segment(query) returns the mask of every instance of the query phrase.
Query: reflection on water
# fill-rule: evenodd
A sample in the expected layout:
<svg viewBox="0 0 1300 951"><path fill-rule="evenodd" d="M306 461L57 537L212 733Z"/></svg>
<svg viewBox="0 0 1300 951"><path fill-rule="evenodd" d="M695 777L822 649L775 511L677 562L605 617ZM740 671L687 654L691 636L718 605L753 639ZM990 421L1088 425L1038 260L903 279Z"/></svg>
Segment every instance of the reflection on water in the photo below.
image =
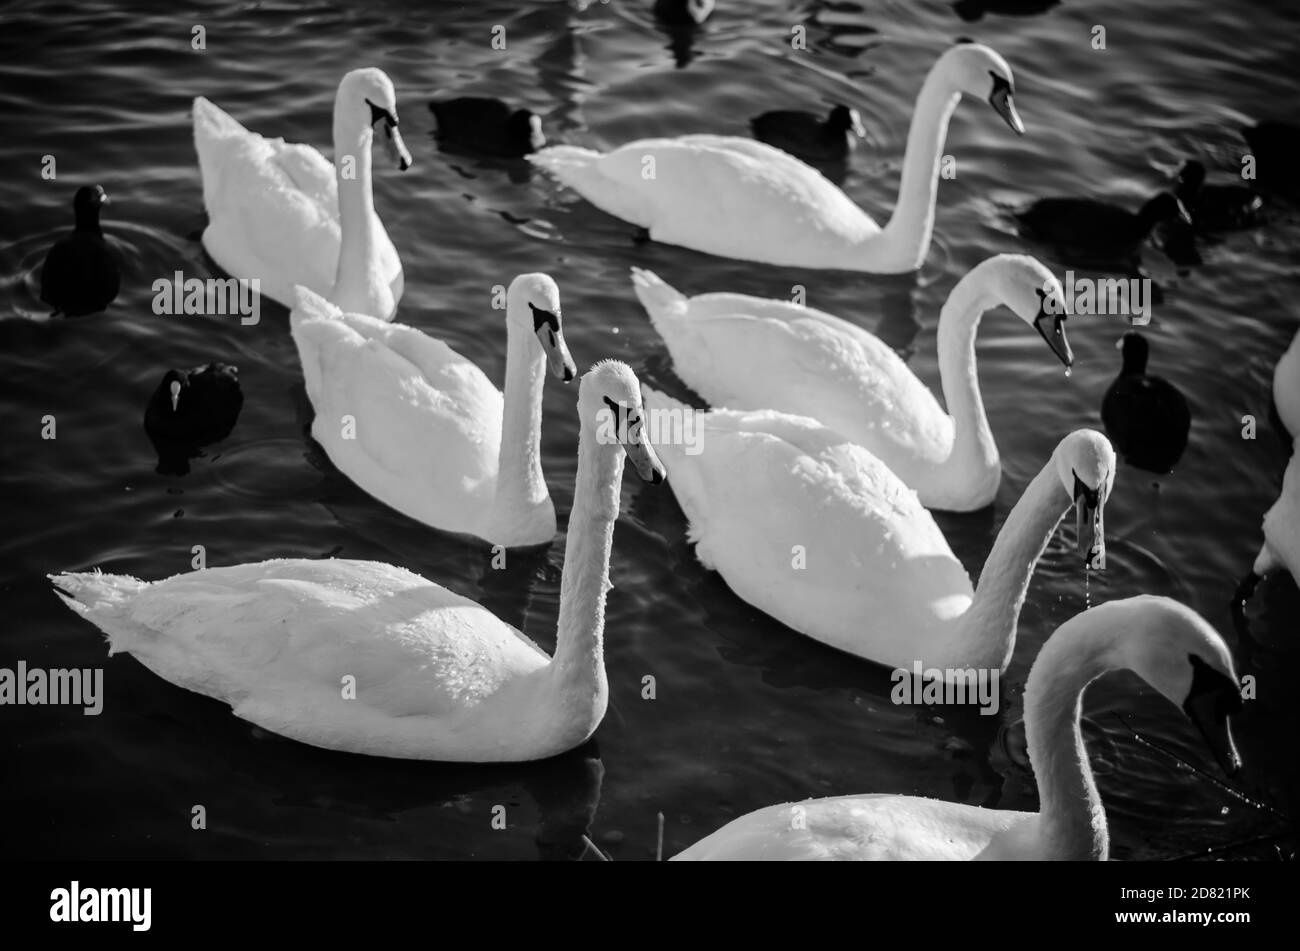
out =
<svg viewBox="0 0 1300 951"><path fill-rule="evenodd" d="M993 253L1033 252L1060 277L1071 259L1020 237L1009 212L1046 195L1085 195L1134 209L1194 154L1218 181L1232 174L1258 105L1297 102L1292 4L1261 2L1248 17L1202 0L1173 0L1160 6L959 0L956 4L724 2L686 42L654 20L651 1L431 3L418 18L402 5L319 5L307 30L294 8L199 3L211 48L200 55L175 38L175 17L127 13L94 0L48 18L36 4L7 10L0 82L28 134L0 145L0 517L0 585L11 622L0 642L0 667L38 658L52 666L105 668L106 707L100 718L30 707L11 709L0 752L15 777L0 794L6 813L34 817L5 836L10 853L24 856L566 858L653 859L657 812L665 814L664 853L670 856L745 811L812 795L892 791L1013 809L1037 809L1036 786L1015 740L1026 673L1047 635L1086 604L1069 525L1049 545L1028 593L998 715L892 704L888 672L832 651L757 613L697 563L671 491L626 483L614 543L605 635L611 709L593 744L548 763L481 767L393 762L324 752L264 734L214 702L167 685L128 656L106 658L101 636L55 600L44 574L96 566L155 580L187 569L197 543L214 566L281 557L367 557L406 567L482 604L552 650L576 464L577 419L572 388L544 389L543 467L562 526L555 543L494 565L487 545L430 530L382 506L336 471L310 437L311 416L284 308L264 300L259 325L152 313L153 280L218 275L198 241L205 219L188 115L192 96L204 94L256 128L298 142L329 143L333 95L343 69L373 63L394 78L416 167L375 181L375 205L403 260L407 289L397 319L443 339L501 383L506 359L490 289L524 271L548 270L563 289L567 340L581 368L607 356L627 360L651 384L677 385L666 351L630 291L629 267L647 267L687 294L728 291L785 299L800 284L810 304L875 332L939 393L934 327L946 296L962 274ZM1092 604L1149 591L1187 600L1231 639L1240 670L1259 681L1238 728L1250 797L1293 814L1300 797L1299 708L1289 687L1300 593L1288 577L1265 578L1233 627L1232 595L1260 546L1259 518L1276 497L1288 450L1273 432L1242 441L1240 415L1268 419L1272 366L1294 334L1300 212L1286 205L1261 228L1193 242L1199 264L1147 243L1141 263L1164 291L1149 330L1164 375L1188 396L1196 423L1176 473L1158 480L1122 466L1107 511L1109 567L1089 580ZM1027 136L1013 138L981 102L957 109L945 144L959 174L940 183L934 245L920 274L896 277L766 267L634 240L633 230L517 162L458 156L435 148L427 101L457 95L494 96L541 115L549 140L606 149L636 138L702 132L746 135L753 115L843 102L860 110L868 136L842 169L829 170L853 200L883 223L894 206L913 103L932 60L961 33L995 46L1013 66ZM1116 674L1089 689L1084 726L1119 859L1164 858L1215 848L1228 857L1268 858L1295 843L1280 821L1135 739L1133 733L1193 765L1207 761L1195 730L1151 688ZM1006 514L1066 431L1099 424L1100 398L1115 376L1118 323L1080 316L1069 327L1077 362L1070 378L1014 320L983 320L976 347L983 400L1004 462L1003 487L987 511L937 519L958 558L976 578ZM160 475L139 417L163 370L215 360L237 364L246 398L236 429L182 479ZM104 315L51 322L38 297L40 260L65 230L72 192L93 179L114 196L104 231L123 262L120 297ZM1089 27L1118 23L1143 41L1090 49ZM59 178L42 182L30 142L59 158ZM194 802L208 805L210 829L198 838L182 820ZM507 50L490 49L491 25L507 27ZM44 416L57 420L58 439L37 439Z"/></svg>

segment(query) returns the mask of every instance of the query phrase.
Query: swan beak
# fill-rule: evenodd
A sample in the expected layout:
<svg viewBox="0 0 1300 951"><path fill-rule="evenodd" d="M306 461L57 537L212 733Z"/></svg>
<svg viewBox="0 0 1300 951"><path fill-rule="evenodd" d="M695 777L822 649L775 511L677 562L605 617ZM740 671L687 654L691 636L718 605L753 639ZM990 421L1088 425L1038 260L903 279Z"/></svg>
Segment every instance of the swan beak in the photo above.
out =
<svg viewBox="0 0 1300 951"><path fill-rule="evenodd" d="M1089 489L1075 474L1074 496L1076 509L1076 530L1078 551L1085 555L1085 566L1091 569L1104 570L1106 566L1106 557L1104 526L1104 506L1100 489Z"/></svg>
<svg viewBox="0 0 1300 951"><path fill-rule="evenodd" d="M1241 709L1242 701L1236 685L1203 663L1196 671L1191 694L1184 705L1184 710L1196 726L1213 754L1216 761L1227 776L1235 776L1242 768L1242 761L1230 728L1229 714ZM1223 679L1222 687L1197 691L1196 678L1213 677Z"/></svg>
<svg viewBox="0 0 1300 951"><path fill-rule="evenodd" d="M644 481L656 485L663 483L666 478L666 470L642 430L638 430L637 435L624 444L625 451L632 462L639 477Z"/></svg>
<svg viewBox="0 0 1300 951"><path fill-rule="evenodd" d="M1073 361L1073 355L1071 346L1065 331L1065 315L1060 313L1055 314L1049 313L1045 310L1040 310L1039 314L1034 321L1034 326L1063 365L1068 368L1072 367Z"/></svg>
<svg viewBox="0 0 1300 951"><path fill-rule="evenodd" d="M995 111L1017 135L1024 135L1026 130L1024 124L1016 110L1010 84L1002 77L994 76L994 85L989 101Z"/></svg>
<svg viewBox="0 0 1300 951"><path fill-rule="evenodd" d="M400 171L405 171L413 166L413 160L396 125L385 124L386 146L392 160L398 167Z"/></svg>
<svg viewBox="0 0 1300 951"><path fill-rule="evenodd" d="M570 353L557 321L554 325L547 321L537 328L536 333L546 355L549 367L553 375L567 383L573 380L576 375L576 366Z"/></svg>

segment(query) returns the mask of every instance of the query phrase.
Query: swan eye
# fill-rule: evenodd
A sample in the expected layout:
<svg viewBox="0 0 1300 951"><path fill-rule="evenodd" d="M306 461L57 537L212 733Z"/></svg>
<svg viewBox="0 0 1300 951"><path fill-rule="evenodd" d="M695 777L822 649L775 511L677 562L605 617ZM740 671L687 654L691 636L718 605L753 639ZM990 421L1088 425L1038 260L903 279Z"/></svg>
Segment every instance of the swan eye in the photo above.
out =
<svg viewBox="0 0 1300 951"><path fill-rule="evenodd" d="M1193 681L1183 708L1190 716L1194 708L1211 710L1215 723L1225 723L1228 717L1241 711L1243 703L1236 684L1228 677L1194 654L1188 654L1193 671Z"/></svg>
<svg viewBox="0 0 1300 951"><path fill-rule="evenodd" d="M386 128L391 129L397 127L399 123L397 117L386 109L377 105L367 98L365 101L371 110L371 125L373 125L382 119L386 124Z"/></svg>
<svg viewBox="0 0 1300 951"><path fill-rule="evenodd" d="M529 307L532 312L535 332L540 332L543 327L549 327L553 335L560 330L560 319L558 313L539 308L529 302Z"/></svg>

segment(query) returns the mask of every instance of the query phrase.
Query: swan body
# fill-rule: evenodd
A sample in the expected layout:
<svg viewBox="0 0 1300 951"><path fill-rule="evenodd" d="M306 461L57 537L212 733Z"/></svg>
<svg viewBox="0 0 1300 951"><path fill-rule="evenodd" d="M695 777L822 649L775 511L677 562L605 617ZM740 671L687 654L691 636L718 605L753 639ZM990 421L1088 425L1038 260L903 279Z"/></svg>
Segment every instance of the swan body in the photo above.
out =
<svg viewBox="0 0 1300 951"><path fill-rule="evenodd" d="M805 635L843 651L883 664L910 670L915 660L936 668L1005 668L1011 657L1019 612L1036 564L1068 506L1080 500L1089 507L1091 537L1079 539L1083 549L1101 545L1102 508L1113 484L1114 452L1101 434L1085 429L1066 436L1010 514L983 569L978 592L918 497L871 453L811 419L769 411L712 411L696 414L700 452L688 455L686 447L661 438L657 443L673 492L689 522L688 536L702 565L718 572L739 597ZM645 406L663 422L690 409L647 387Z"/></svg>
<svg viewBox="0 0 1300 951"><path fill-rule="evenodd" d="M634 141L605 154L575 146L552 146L528 158L604 211L648 230L651 239L721 256L781 265L894 273L917 270L927 254L933 230L939 164L948 121L963 93L988 99L1017 133L1024 129L1013 107L1011 69L997 53L979 44L961 44L942 54L922 88L909 134L898 203L892 218L883 229L819 172L779 149L741 137L695 135Z"/></svg>
<svg viewBox="0 0 1300 951"><path fill-rule="evenodd" d="M550 543L557 527L554 509L541 469L540 437L542 388L548 360L555 375L570 381L575 369L562 334L558 286L545 274L525 274L512 281L506 296L507 357L505 394L496 389L480 369L445 344L411 327L341 310L303 287L290 318L291 332L301 358L307 392L316 412L311 432L340 471L381 502L434 528L473 535L507 547Z"/></svg>
<svg viewBox="0 0 1300 951"><path fill-rule="evenodd" d="M236 279L259 279L261 293L290 308L294 303L294 285L304 285L346 310L390 320L403 293L404 279L399 257L374 209L371 174L374 125L382 123L389 151L402 171L412 164L397 128L396 96L390 79L377 68L349 71L340 83L334 107L334 166L313 147L264 137L250 131L204 97L193 100L194 135L209 222L201 237L204 248L217 264Z"/></svg>
<svg viewBox="0 0 1300 951"><path fill-rule="evenodd" d="M111 653L128 652L168 682L229 704L237 716L275 733L327 749L398 758L480 762L531 760L552 756L586 741L603 718L608 697L602 645L609 558L625 451L647 478L662 477L652 448L643 441L623 445L596 439L597 416L606 397L639 409L636 378L623 364L605 363L586 374L579 397L581 425L579 467L565 559L555 657L477 604L400 567L369 561L284 559L194 571L151 583L98 571L50 576L62 601L107 634Z"/></svg>
<svg viewBox="0 0 1300 951"><path fill-rule="evenodd" d="M1290 346L1276 366L1273 383L1273 394L1279 417L1294 441L1292 453L1283 477L1283 484L1278 498L1265 515L1263 522L1264 542L1253 566L1253 575L1260 577L1278 568L1286 569L1300 583L1300 332L1297 333Z"/></svg>
<svg viewBox="0 0 1300 951"><path fill-rule="evenodd" d="M1132 669L1196 722L1226 772L1235 773L1240 765L1227 716L1242 708L1233 663L1225 642L1196 612L1166 597L1142 596L1105 603L1075 616L1055 631L1031 668L1025 692L1025 721L1031 764L1039 785L1040 813L999 810L910 796L868 795L834 797L768 807L738 818L673 858L684 860L1106 860L1110 851L1106 817L1089 765L1079 726L1083 692L1091 681L1113 669Z"/></svg>
<svg viewBox="0 0 1300 951"><path fill-rule="evenodd" d="M117 257L103 236L100 220L100 209L110 201L103 188L97 185L80 187L74 197L74 231L56 242L49 250L42 266L40 299L54 308L54 314L76 317L104 311L118 295L121 280Z"/></svg>
<svg viewBox="0 0 1300 951"><path fill-rule="evenodd" d="M1063 293L1058 280L1041 263L1027 256L999 255L980 263L955 286L941 312L938 328L940 374L948 412L894 351L870 333L845 320L800 304L727 293L704 294L688 299L650 272L634 268L634 290L672 355L675 372L711 405L742 410L769 408L813 418L868 450L918 493L925 507L968 512L991 504L1001 479L1001 461L982 403L975 367L975 337L983 311L1004 302L1023 321L1037 328L1067 367L1073 360L1064 331Z"/></svg>
<svg viewBox="0 0 1300 951"><path fill-rule="evenodd" d="M1300 331L1297 332L1290 345L1276 364L1272 384L1272 393L1279 417L1292 439L1300 438Z"/></svg>

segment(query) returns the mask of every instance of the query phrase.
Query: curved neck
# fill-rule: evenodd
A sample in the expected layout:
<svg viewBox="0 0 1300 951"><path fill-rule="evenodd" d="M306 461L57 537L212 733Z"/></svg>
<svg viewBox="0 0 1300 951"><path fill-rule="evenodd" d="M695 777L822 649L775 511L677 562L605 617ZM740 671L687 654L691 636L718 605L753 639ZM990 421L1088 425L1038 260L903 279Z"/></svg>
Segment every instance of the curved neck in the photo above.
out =
<svg viewBox="0 0 1300 951"><path fill-rule="evenodd" d="M583 708L570 711L575 717L591 715L593 725L603 716L608 695L603 656L603 628L613 530L619 509L619 496L624 460L622 448L616 443L598 443L593 426L584 421L581 428L573 507L567 529L557 630L557 644L553 664L559 694Z"/></svg>
<svg viewBox="0 0 1300 951"><path fill-rule="evenodd" d="M1115 665L1109 662L1116 632L1101 631L1086 613L1050 637L1032 667L1026 684L1024 721L1031 765L1037 781L1041 806L1038 825L1039 853L1040 858L1075 860L1105 860L1108 854L1108 832L1104 810L1094 781L1080 727L1083 694L1088 684Z"/></svg>
<svg viewBox="0 0 1300 951"><path fill-rule="evenodd" d="M541 346L533 334L517 324L530 318L514 314L515 308L524 306L508 300L507 327L507 349L501 441L499 449L495 509L501 518L513 521L547 499L548 493L542 469L540 444L542 403L546 358Z"/></svg>
<svg viewBox="0 0 1300 951"><path fill-rule="evenodd" d="M947 410L953 421L954 437L952 451L944 467L953 467L967 478L973 473L986 473L1000 469L999 453L987 419L978 381L976 357L976 336L983 313L998 303L984 291L980 271L970 273L954 287L943 307L938 321L937 342L940 378Z"/></svg>
<svg viewBox="0 0 1300 951"><path fill-rule="evenodd" d="M904 250L913 258L915 267L921 266L930 243L934 222L940 160L950 118L960 99L960 93L953 90L945 78L937 71L932 71L927 77L918 97L909 131L902 170L898 202L884 232L889 244Z"/></svg>
<svg viewBox="0 0 1300 951"><path fill-rule="evenodd" d="M1050 461L1030 483L1004 523L982 570L973 600L957 626L949 651L962 660L958 666L1005 669L1013 653L1019 615L1036 565L1069 505L1052 462Z"/></svg>
<svg viewBox="0 0 1300 951"><path fill-rule="evenodd" d="M335 167L339 210L340 244L331 301L346 312L368 313L370 296L368 289L371 280L380 280L379 274L372 273L372 264L376 259L377 241L372 186L372 129L344 111L341 96L335 103L333 129Z"/></svg>

